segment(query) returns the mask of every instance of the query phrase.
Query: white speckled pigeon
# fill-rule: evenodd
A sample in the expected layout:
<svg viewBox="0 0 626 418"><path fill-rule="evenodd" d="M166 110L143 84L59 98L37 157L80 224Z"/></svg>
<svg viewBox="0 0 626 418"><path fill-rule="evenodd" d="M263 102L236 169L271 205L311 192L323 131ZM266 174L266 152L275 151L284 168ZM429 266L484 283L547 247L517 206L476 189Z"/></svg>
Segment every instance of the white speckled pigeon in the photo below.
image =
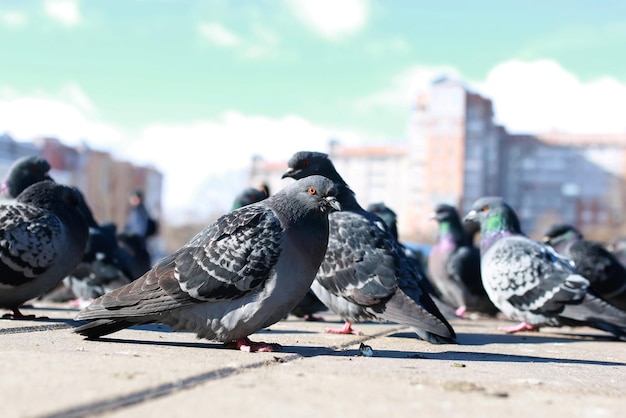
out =
<svg viewBox="0 0 626 418"><path fill-rule="evenodd" d="M328 239L328 213L341 208L335 197L337 190L333 182L319 175L291 184L269 198L227 213L197 234L191 241L172 254L163 258L146 274L132 283L101 296L79 313L76 319L90 321L74 330L90 338L96 338L137 324L148 323L163 323L177 330L194 331L198 337L224 342L229 347L249 351L272 351L280 348L276 345L250 341L248 336L283 319L308 291L326 251Z"/></svg>
<svg viewBox="0 0 626 418"><path fill-rule="evenodd" d="M622 311L598 296L590 289L588 280L579 274L571 261L559 255L551 247L530 239L522 233L517 215L500 197L484 197L476 201L464 219L481 223L481 270L484 286L493 303L509 318L522 322L517 326L504 329L508 332L536 329L543 326L588 326L607 331L621 339L626 338L626 312Z"/></svg>
<svg viewBox="0 0 626 418"><path fill-rule="evenodd" d="M14 200L0 205L0 307L13 310L13 318L24 318L18 307L25 302L41 295L57 285L81 260L87 239L88 227L78 210L79 196L73 188L48 181L42 181L28 187Z"/></svg>
<svg viewBox="0 0 626 418"><path fill-rule="evenodd" d="M423 286L425 278L409 260L383 220L376 215L363 209L358 203L353 192L337 172L327 154L316 152L301 151L293 155L288 163L289 169L282 176L298 179L317 174L330 178L339 185L338 199L344 210L330 214L330 237L326 255L311 288L321 301L346 321L345 326L340 330L328 329L327 332L344 333L359 333L351 328L353 322L370 320L395 322L412 327L419 337L432 343L457 343L454 330L441 313Z"/></svg>
<svg viewBox="0 0 626 418"><path fill-rule="evenodd" d="M618 260L602 243L585 239L582 233L571 224L553 224L544 233L543 242L553 247L557 252L573 261L578 272L590 281L590 287L610 303L622 310L626 310L626 268Z"/></svg>
<svg viewBox="0 0 626 418"><path fill-rule="evenodd" d="M455 314L460 317L464 317L467 311L490 315L495 315L498 311L489 298L483 286L480 271L480 249L474 246L464 228L460 217L455 207L447 204L438 204L431 218L437 221L438 225L437 239L428 256L428 273L431 283L436 287L445 303L456 309Z"/></svg>

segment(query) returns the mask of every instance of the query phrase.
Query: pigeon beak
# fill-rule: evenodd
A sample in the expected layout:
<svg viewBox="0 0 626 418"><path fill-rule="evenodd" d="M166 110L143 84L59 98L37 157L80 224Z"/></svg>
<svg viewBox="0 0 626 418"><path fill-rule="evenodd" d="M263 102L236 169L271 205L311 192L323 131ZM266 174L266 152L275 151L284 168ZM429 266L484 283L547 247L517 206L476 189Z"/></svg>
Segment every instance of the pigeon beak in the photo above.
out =
<svg viewBox="0 0 626 418"><path fill-rule="evenodd" d="M463 219L464 222L471 222L475 221L477 215L477 211L475 210L471 210L471 211L467 213Z"/></svg>
<svg viewBox="0 0 626 418"><path fill-rule="evenodd" d="M293 168L289 168L282 176L281 179L283 179L289 177L293 177L293 175L295 171Z"/></svg>
<svg viewBox="0 0 626 418"><path fill-rule="evenodd" d="M341 211L342 209L340 204L336 198L335 196L328 196L324 198L326 202L328 207L332 208L335 211Z"/></svg>
<svg viewBox="0 0 626 418"><path fill-rule="evenodd" d="M438 217L437 216L436 212L432 212L429 216L429 220L434 220Z"/></svg>

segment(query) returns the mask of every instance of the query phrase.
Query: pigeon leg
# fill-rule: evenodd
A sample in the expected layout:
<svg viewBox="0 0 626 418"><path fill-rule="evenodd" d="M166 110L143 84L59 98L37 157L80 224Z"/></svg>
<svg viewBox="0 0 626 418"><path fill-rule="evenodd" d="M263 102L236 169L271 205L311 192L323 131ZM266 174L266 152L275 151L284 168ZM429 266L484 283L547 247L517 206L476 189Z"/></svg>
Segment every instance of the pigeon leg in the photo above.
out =
<svg viewBox="0 0 626 418"><path fill-rule="evenodd" d="M460 318L465 318L466 316L467 309L465 305L461 305L463 306L458 307L455 311L456 316Z"/></svg>
<svg viewBox="0 0 626 418"><path fill-rule="evenodd" d="M1 317L5 319L25 320L29 320L36 319L36 315L26 315L22 314L19 308L12 308L13 314L6 314Z"/></svg>
<svg viewBox="0 0 626 418"><path fill-rule="evenodd" d="M272 352L279 351L283 348L278 344L274 343L256 342L251 341L248 337L232 341L224 344L226 348L233 349L237 349L241 351L248 352Z"/></svg>
<svg viewBox="0 0 626 418"><path fill-rule="evenodd" d="M361 332L352 328L352 326L351 322L346 321L343 327L341 328L326 328L326 332L328 333L337 334L348 334L361 335Z"/></svg>
<svg viewBox="0 0 626 418"><path fill-rule="evenodd" d="M515 326L511 327L499 327L499 329L504 331L508 333L514 333L522 331L538 331L538 328L531 324L529 324L525 322L521 322L521 323Z"/></svg>

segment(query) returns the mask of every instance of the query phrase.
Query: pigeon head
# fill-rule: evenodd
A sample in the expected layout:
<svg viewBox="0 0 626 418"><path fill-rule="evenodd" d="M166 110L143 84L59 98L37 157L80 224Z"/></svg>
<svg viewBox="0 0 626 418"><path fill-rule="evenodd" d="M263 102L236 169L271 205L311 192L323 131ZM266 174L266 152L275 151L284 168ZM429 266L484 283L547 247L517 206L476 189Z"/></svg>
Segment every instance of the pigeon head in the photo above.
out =
<svg viewBox="0 0 626 418"><path fill-rule="evenodd" d="M336 197L338 192L336 184L331 180L323 176L313 175L299 180L285 188L285 192L295 192L298 199L308 203L306 205L316 205L319 210L324 213L338 211L342 209Z"/></svg>
<svg viewBox="0 0 626 418"><path fill-rule="evenodd" d="M38 156L26 156L15 161L10 168L3 181L1 187L1 192L3 196L10 198L15 198L24 190L29 186L37 182L45 180L52 180L48 173L51 167L47 160Z"/></svg>
<svg viewBox="0 0 626 418"><path fill-rule="evenodd" d="M236 209L262 200L266 198L267 196L264 191L260 190L256 188L250 187L242 191L235 199L232 209Z"/></svg>
<svg viewBox="0 0 626 418"><path fill-rule="evenodd" d="M475 201L470 210L463 219L467 222L476 222L480 224L482 235L495 232L507 232L515 234L521 234L521 227L517 216L513 209L500 197L483 197Z"/></svg>
<svg viewBox="0 0 626 418"><path fill-rule="evenodd" d="M336 170L332 162L327 154L319 152L307 151L301 151L294 154L288 161L288 169L282 176L282 178L290 177L296 179L300 179L314 174L324 176L339 184L346 184Z"/></svg>
<svg viewBox="0 0 626 418"><path fill-rule="evenodd" d="M337 198L341 205L343 211L364 211L357 201L354 193L336 170L332 162L327 154L319 152L306 151L302 151L294 154L288 162L288 170L283 174L282 178L290 177L297 180L312 175L321 175L331 180L338 186L339 192Z"/></svg>
<svg viewBox="0 0 626 418"><path fill-rule="evenodd" d="M583 239L583 234L576 228L570 224L553 224L544 232L543 237L543 242L552 246L562 243L574 242Z"/></svg>
<svg viewBox="0 0 626 418"><path fill-rule="evenodd" d="M398 239L397 218L396 212L381 202L369 204L366 210L380 217L390 230L394 238Z"/></svg>
<svg viewBox="0 0 626 418"><path fill-rule="evenodd" d="M436 206L434 211L431 216L431 219L435 219L439 222L451 221L456 219L460 219L457 211L455 207L451 205L442 203Z"/></svg>

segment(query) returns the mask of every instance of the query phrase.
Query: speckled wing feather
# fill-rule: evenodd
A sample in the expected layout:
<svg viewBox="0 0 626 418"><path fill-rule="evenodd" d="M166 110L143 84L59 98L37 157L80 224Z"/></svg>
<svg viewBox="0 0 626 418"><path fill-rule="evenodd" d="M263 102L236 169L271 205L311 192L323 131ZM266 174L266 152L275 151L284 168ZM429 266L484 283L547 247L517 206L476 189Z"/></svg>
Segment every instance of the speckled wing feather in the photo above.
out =
<svg viewBox="0 0 626 418"><path fill-rule="evenodd" d="M350 212L337 212L330 215L330 238L325 258L316 278L321 285L334 295L343 297L357 304L368 306L374 305L391 296L397 287L396 274L398 268L396 257L394 242L385 231L373 225L364 217L358 214Z"/></svg>
<svg viewBox="0 0 626 418"><path fill-rule="evenodd" d="M488 285L496 295L496 299L505 300L516 309L541 314L554 314L562 311L564 304L579 303L585 295L588 283L584 278L576 273L569 262L548 248L523 236L512 236L500 240L491 247L483 257L482 262L482 274Z"/></svg>
<svg viewBox="0 0 626 418"><path fill-rule="evenodd" d="M7 204L1 212L0 219L0 284L15 286L33 281L46 272L54 263L62 249L58 248L58 242L64 231L58 218L49 212L33 206L18 204Z"/></svg>
<svg viewBox="0 0 626 418"><path fill-rule="evenodd" d="M268 277L279 256L282 233L282 228L278 219L268 207L254 205L239 209L235 216L232 212L222 216L217 222L200 232L185 246L163 259L151 270L142 277L129 285L102 296L99 300L82 311L76 319L94 319L102 317L118 317L152 315L198 302L240 298L258 288Z"/></svg>

